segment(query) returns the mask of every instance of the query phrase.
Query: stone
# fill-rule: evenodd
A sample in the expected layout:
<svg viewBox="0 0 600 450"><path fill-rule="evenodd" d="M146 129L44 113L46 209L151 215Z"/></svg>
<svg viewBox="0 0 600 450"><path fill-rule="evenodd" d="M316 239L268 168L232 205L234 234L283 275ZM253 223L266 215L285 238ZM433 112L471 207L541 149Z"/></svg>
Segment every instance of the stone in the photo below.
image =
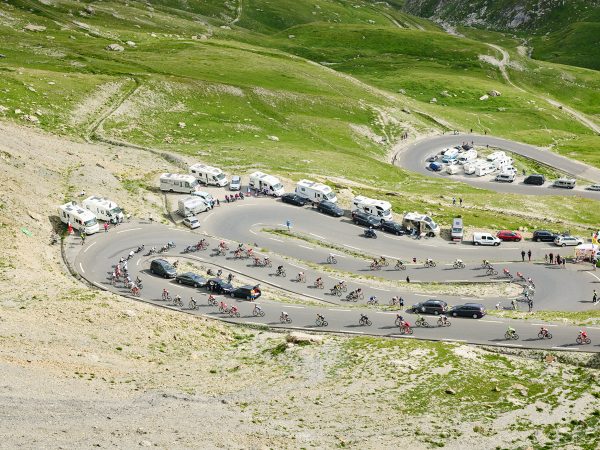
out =
<svg viewBox="0 0 600 450"><path fill-rule="evenodd" d="M296 36L292 34L291 34L289 35L288 36L289 39L294 39Z"/></svg>
<svg viewBox="0 0 600 450"><path fill-rule="evenodd" d="M478 99L481 101L485 101L489 99L489 95L486 94L482 96Z"/></svg>
<svg viewBox="0 0 600 450"><path fill-rule="evenodd" d="M27 24L23 29L27 31L38 32L42 32L46 31L46 27L32 24Z"/></svg>
<svg viewBox="0 0 600 450"><path fill-rule="evenodd" d="M152 443L150 441L146 440L141 440L143 441L140 441L139 445L143 447L148 447L152 446Z"/></svg>
<svg viewBox="0 0 600 450"><path fill-rule="evenodd" d="M29 122L34 123L39 123L39 118L34 115L26 115L28 114L21 116L22 119Z"/></svg>
<svg viewBox="0 0 600 450"><path fill-rule="evenodd" d="M136 43L132 41L126 41L126 45L128 45L130 47L136 47Z"/></svg>
<svg viewBox="0 0 600 450"><path fill-rule="evenodd" d="M398 94L399 93L403 95L407 93L406 92L405 89L402 89L402 88L398 90Z"/></svg>
<svg viewBox="0 0 600 450"><path fill-rule="evenodd" d="M402 112L406 113L407 114L411 114L411 110L405 107L403 109L402 107Z"/></svg>
<svg viewBox="0 0 600 450"><path fill-rule="evenodd" d="M95 12L94 8L90 5L87 5L85 8L85 12L86 12L91 15L93 15Z"/></svg>
<svg viewBox="0 0 600 450"><path fill-rule="evenodd" d="M488 92L488 95L491 97L497 97L501 96L501 93L499 91L495 90L492 90Z"/></svg>
<svg viewBox="0 0 600 450"><path fill-rule="evenodd" d="M450 97L451 95L447 90L443 90L445 91L440 92L440 95L443 97Z"/></svg>
<svg viewBox="0 0 600 450"><path fill-rule="evenodd" d="M294 344L319 344L323 342L323 337L300 332L292 332L286 336L286 342Z"/></svg>
<svg viewBox="0 0 600 450"><path fill-rule="evenodd" d="M267 136L268 139L275 142L279 142L279 138L278 137L273 135L271 135Z"/></svg>
<svg viewBox="0 0 600 450"><path fill-rule="evenodd" d="M105 49L109 51L122 52L124 51L124 47L118 44L114 43L113 44L109 44Z"/></svg>
<svg viewBox="0 0 600 450"><path fill-rule="evenodd" d="M430 102L432 104L438 103L437 102L437 97L436 99L435 97L431 99Z"/></svg>
<svg viewBox="0 0 600 450"><path fill-rule="evenodd" d="M0 113L3 113L9 110L10 109L2 105L0 105Z"/></svg>
<svg viewBox="0 0 600 450"><path fill-rule="evenodd" d="M450 395L456 395L456 391L451 388L447 388L444 392Z"/></svg>
<svg viewBox="0 0 600 450"><path fill-rule="evenodd" d="M179 128L182 129L186 128L186 123L184 122L179 122L178 125Z"/></svg>

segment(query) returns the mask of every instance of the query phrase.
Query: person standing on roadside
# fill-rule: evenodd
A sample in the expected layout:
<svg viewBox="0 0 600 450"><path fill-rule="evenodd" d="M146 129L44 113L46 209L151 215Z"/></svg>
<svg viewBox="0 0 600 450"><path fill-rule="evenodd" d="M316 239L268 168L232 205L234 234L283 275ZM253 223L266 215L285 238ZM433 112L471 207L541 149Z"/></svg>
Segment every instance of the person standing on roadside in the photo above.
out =
<svg viewBox="0 0 600 450"><path fill-rule="evenodd" d="M85 241L85 232L82 230L80 233L81 240L81 244L84 245Z"/></svg>
<svg viewBox="0 0 600 450"><path fill-rule="evenodd" d="M549 264L551 264L551 266L554 262L554 256L552 252L550 252L549 255Z"/></svg>
<svg viewBox="0 0 600 450"><path fill-rule="evenodd" d="M522 262L526 261L525 260L525 256L526 254L525 250L522 250L521 253L522 258Z"/></svg>
<svg viewBox="0 0 600 450"><path fill-rule="evenodd" d="M533 299L529 298L528 302L529 312L532 312L533 310Z"/></svg>
<svg viewBox="0 0 600 450"><path fill-rule="evenodd" d="M566 258L562 258L562 266L564 270L566 267Z"/></svg>
<svg viewBox="0 0 600 450"><path fill-rule="evenodd" d="M460 197L459 200L459 206L462 207L463 201L462 197Z"/></svg>
<svg viewBox="0 0 600 450"><path fill-rule="evenodd" d="M456 204L456 198L454 197L453 196L452 201L453 206L457 205Z"/></svg>
<svg viewBox="0 0 600 450"><path fill-rule="evenodd" d="M561 257L558 253L555 258L555 261L557 265L561 265Z"/></svg>
<svg viewBox="0 0 600 450"><path fill-rule="evenodd" d="M105 222L104 225L104 232L106 233L108 232L108 228L109 228L108 222Z"/></svg>
<svg viewBox="0 0 600 450"><path fill-rule="evenodd" d="M404 309L404 300L401 296L399 299L399 309L402 310Z"/></svg>
<svg viewBox="0 0 600 450"><path fill-rule="evenodd" d="M593 296L592 300L593 304L596 304L598 301L597 293L595 289L593 291Z"/></svg>
<svg viewBox="0 0 600 450"><path fill-rule="evenodd" d="M529 263L530 262L531 262L532 253L533 252L529 249L527 253Z"/></svg>

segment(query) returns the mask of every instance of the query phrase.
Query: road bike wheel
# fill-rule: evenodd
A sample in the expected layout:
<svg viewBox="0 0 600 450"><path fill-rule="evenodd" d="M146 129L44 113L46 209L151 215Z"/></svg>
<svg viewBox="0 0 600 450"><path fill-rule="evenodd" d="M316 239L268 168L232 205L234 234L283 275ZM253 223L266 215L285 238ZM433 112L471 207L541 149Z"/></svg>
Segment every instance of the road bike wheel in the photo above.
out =
<svg viewBox="0 0 600 450"><path fill-rule="evenodd" d="M323 327L327 327L328 326L328 322L326 321L324 321L322 325Z"/></svg>
<svg viewBox="0 0 600 450"><path fill-rule="evenodd" d="M367 326L371 326L372 324L373 323L369 320L367 320L366 324Z"/></svg>
<svg viewBox="0 0 600 450"><path fill-rule="evenodd" d="M548 333L547 332L546 336L548 339L552 339L552 334Z"/></svg>

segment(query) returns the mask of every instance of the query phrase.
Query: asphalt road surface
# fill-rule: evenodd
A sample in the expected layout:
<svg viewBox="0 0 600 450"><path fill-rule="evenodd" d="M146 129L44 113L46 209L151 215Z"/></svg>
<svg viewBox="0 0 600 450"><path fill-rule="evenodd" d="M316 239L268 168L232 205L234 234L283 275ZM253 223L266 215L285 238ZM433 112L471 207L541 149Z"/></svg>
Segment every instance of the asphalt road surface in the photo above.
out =
<svg viewBox="0 0 600 450"><path fill-rule="evenodd" d="M144 286L140 299L158 305L179 309L159 299L164 287L173 295L180 295L184 301L183 311L236 322L262 323L269 326L315 330L316 313L323 314L329 323L323 331L411 338L455 341L491 345L600 352L600 326L586 329L592 340L592 345L577 345L575 341L579 328L555 323L546 324L553 335L551 341L536 338L542 322L499 319L488 315L481 319L451 318L452 327L437 327L435 316L425 316L431 327L415 328L412 336L403 336L394 324L397 311L387 311L378 306L366 306L366 300L375 295L381 305L387 305L393 295L403 296L407 306L432 297L406 290L401 282L409 276L412 281L482 281L509 282L504 276L486 277L481 268L483 258L490 260L501 274L505 266L514 275L518 270L537 284L534 299L535 309L585 310L591 307L591 292L599 278L585 266L569 265L564 269L539 262L547 252L571 254L573 250L567 250L543 243L503 243L500 247L484 248L449 243L439 238L416 240L406 236L395 236L378 233L379 239L367 239L361 236L362 228L352 224L348 218L333 218L321 214L309 207L302 208L286 205L275 199L250 198L231 204L226 204L200 216L203 226L193 232L179 227L139 222L122 225L108 232L90 236L83 247L73 237L68 245L67 256L73 268L98 287L128 296L128 291L121 284L111 285L110 274L118 260L142 243L146 251L136 254L128 265L132 278L140 276ZM207 303L207 290L181 286L148 273L150 262L156 256L143 256L150 247L159 247L172 239L178 245L166 254L181 260L186 259L254 280L261 285L263 296L258 301L265 312L264 318L252 315L254 303L218 296L218 300L238 305L242 318L229 318ZM407 263L407 270L397 271L390 266L377 271L369 270L369 260L334 250L338 261L334 268L348 283L348 291L361 287L365 298L354 303L329 293L329 289L340 279L329 271L333 268L326 261L330 251L312 242L285 238L264 230L283 227L288 220L292 222L292 231L308 236L316 241L330 242L354 252L400 259ZM231 252L219 257L214 250L221 239L228 240L231 250L239 243L253 247L259 254L264 249L272 259L272 268L254 266L252 259L235 259ZM500 301L502 308L510 306L510 298L467 298L436 296L452 305L468 302L481 302L490 310ZM211 244L208 250L182 255L185 246L195 243L204 236ZM273 299L278 291L289 291L300 301L294 304L280 303ZM505 341L504 334L509 324L518 330L520 341ZM521 262L520 249L532 250L534 262ZM356 281L351 274L378 276L382 281ZM283 326L278 318L284 309L294 322ZM373 322L371 327L358 325L361 312ZM466 269L452 269L452 263L458 257L466 263ZM428 257L437 262L436 268L423 268L422 263ZM195 310L188 309L188 300L193 296L201 306ZM275 276L276 267L281 264L286 268L286 277ZM300 270L306 274L307 283L293 281ZM319 275L323 278L325 289L311 286ZM406 312L400 312L412 324L417 316ZM519 309L526 310L526 304L519 303Z"/></svg>
<svg viewBox="0 0 600 450"><path fill-rule="evenodd" d="M524 177L520 176L512 183L494 182L493 178L462 174L450 175L444 171L438 172L433 172L427 169L426 158L438 153L444 148L473 142L477 146L483 146L488 145L518 154L554 167L575 177L595 183L600 183L600 170L582 163L534 146L490 136L465 134L454 135L450 134L431 138L425 138L410 145L398 154L396 159L395 164L408 170L434 177L441 177L467 183L473 186L499 192L536 195L554 195L577 196L600 200L600 191L588 191L581 186L570 189L555 188L551 186L553 180L547 180L544 186L527 185L523 183Z"/></svg>

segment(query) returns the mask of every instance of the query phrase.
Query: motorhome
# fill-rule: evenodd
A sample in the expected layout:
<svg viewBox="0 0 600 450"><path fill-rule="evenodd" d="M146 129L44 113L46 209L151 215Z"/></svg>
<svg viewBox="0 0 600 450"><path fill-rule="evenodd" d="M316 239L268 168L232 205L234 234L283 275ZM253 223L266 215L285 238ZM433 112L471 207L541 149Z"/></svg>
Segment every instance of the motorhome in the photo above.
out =
<svg viewBox="0 0 600 450"><path fill-rule="evenodd" d="M470 161L464 164L463 167L465 174L474 174L475 172L476 167L483 164L487 164L487 161L480 159L475 159L477 160Z"/></svg>
<svg viewBox="0 0 600 450"><path fill-rule="evenodd" d="M451 239L454 241L462 241L464 235L463 220L462 218L454 218L452 224L451 235Z"/></svg>
<svg viewBox="0 0 600 450"><path fill-rule="evenodd" d="M487 175L493 173L496 169L492 163L483 163L485 164L477 165L475 168L474 174L477 176L482 176Z"/></svg>
<svg viewBox="0 0 600 450"><path fill-rule="evenodd" d="M454 175L459 173L460 171L460 166L458 165L448 165L446 168L446 172L450 175Z"/></svg>
<svg viewBox="0 0 600 450"><path fill-rule="evenodd" d="M362 196L357 196L353 198L352 206L352 211L360 210L377 217L383 220L389 221L393 220L391 209L391 204L386 201L373 199Z"/></svg>
<svg viewBox="0 0 600 450"><path fill-rule="evenodd" d="M249 188L254 189L259 191L263 191L266 189L269 194L275 196L280 197L285 193L283 185L277 177L263 173L258 170L250 175L249 180Z"/></svg>
<svg viewBox="0 0 600 450"><path fill-rule="evenodd" d="M473 149L467 151L462 153L458 156L458 160L459 164L464 164L477 159L478 155L477 151Z"/></svg>
<svg viewBox="0 0 600 450"><path fill-rule="evenodd" d="M123 221L124 215L120 207L113 201L107 198L96 196L90 196L82 202L82 206L92 212L97 218L106 222L117 223Z"/></svg>
<svg viewBox="0 0 600 450"><path fill-rule="evenodd" d="M421 214L415 212L405 214L402 224L406 229L420 235L424 234L428 236L432 236L439 235L440 229L438 225L429 216Z"/></svg>
<svg viewBox="0 0 600 450"><path fill-rule="evenodd" d="M457 159L459 153L457 149L453 148L451 148L446 151L443 156L442 161L442 162L447 163L456 159Z"/></svg>
<svg viewBox="0 0 600 450"><path fill-rule="evenodd" d="M207 185L213 185L223 187L229 183L228 179L221 169L203 164L197 163L192 165L189 169L190 173L196 177L200 183Z"/></svg>
<svg viewBox="0 0 600 450"><path fill-rule="evenodd" d="M493 160L492 163L495 168L501 171L505 168L510 167L512 166L513 162L514 162L512 158L508 157L503 157Z"/></svg>
<svg viewBox="0 0 600 450"><path fill-rule="evenodd" d="M58 211L61 222L67 225L71 225L73 228L86 234L93 234L99 231L99 225L95 215L87 209L76 204L76 202L70 202L58 207Z"/></svg>
<svg viewBox="0 0 600 450"><path fill-rule="evenodd" d="M200 190L200 184L194 175L188 174L181 174L163 173L160 177L160 187L161 191L184 193L190 194L196 191Z"/></svg>
<svg viewBox="0 0 600 450"><path fill-rule="evenodd" d="M494 161L497 159L501 159L506 158L506 156L505 152L501 151L496 151L487 156L487 160L490 161Z"/></svg>
<svg viewBox="0 0 600 450"><path fill-rule="evenodd" d="M298 195L309 200L317 203L323 200L327 200L333 203L337 203L337 198L335 193L330 187L320 183L304 179L298 182L295 191Z"/></svg>
<svg viewBox="0 0 600 450"><path fill-rule="evenodd" d="M177 213L183 217L193 216L199 213L209 210L211 206L205 202L203 198L191 196L186 198L178 200L178 208Z"/></svg>

